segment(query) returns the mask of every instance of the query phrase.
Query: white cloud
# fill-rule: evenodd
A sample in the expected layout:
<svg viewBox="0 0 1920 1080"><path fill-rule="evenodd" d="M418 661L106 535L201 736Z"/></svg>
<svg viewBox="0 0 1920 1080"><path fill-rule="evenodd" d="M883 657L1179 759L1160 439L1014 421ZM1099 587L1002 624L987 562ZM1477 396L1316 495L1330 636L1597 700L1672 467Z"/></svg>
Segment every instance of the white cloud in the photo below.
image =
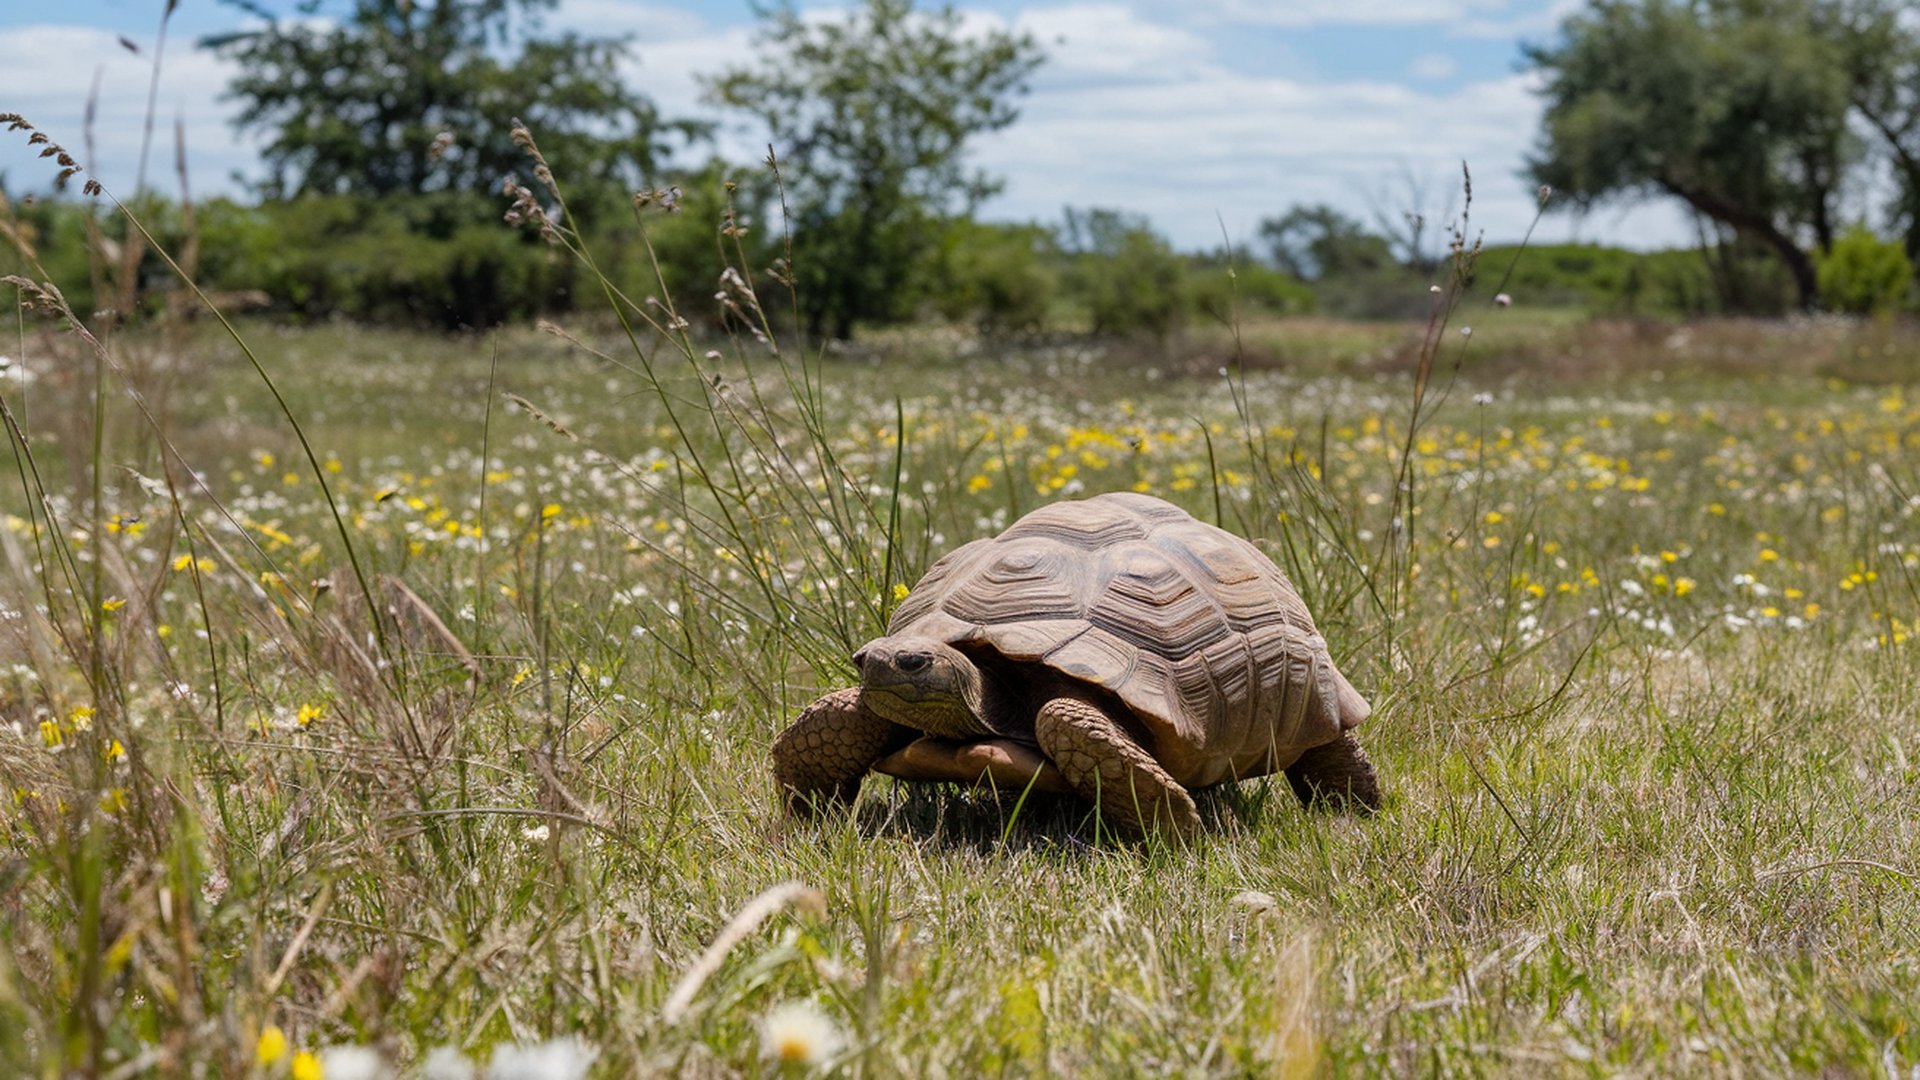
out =
<svg viewBox="0 0 1920 1080"><path fill-rule="evenodd" d="M1094 81L1113 81L1165 83L1193 78L1211 68L1212 47L1206 39L1190 30L1147 21L1119 3L1077 3L1025 11L1014 20L1014 30L1031 34L1049 55L1038 76L1043 84L1067 84Z"/></svg>
<svg viewBox="0 0 1920 1080"><path fill-rule="evenodd" d="M1404 25L1449 23L1486 13L1502 12L1510 6L1510 0L1209 0L1175 5L1154 0L1156 8L1189 13L1192 17L1212 22L1275 26L1360 25Z"/></svg>
<svg viewBox="0 0 1920 1080"><path fill-rule="evenodd" d="M1424 53L1414 59L1409 66L1409 74L1417 78L1433 80L1443 80L1451 77L1458 72L1458 64L1452 57L1439 53Z"/></svg>
<svg viewBox="0 0 1920 1080"><path fill-rule="evenodd" d="M1553 35L1568 17L1585 6L1584 0L1555 0L1538 10L1463 19L1447 26L1447 34L1452 37L1497 40L1536 40Z"/></svg>
<svg viewBox="0 0 1920 1080"><path fill-rule="evenodd" d="M142 56L127 51L111 31L75 26L32 25L0 32L0 69L8 73L8 86L0 110L20 113L54 141L65 146L115 193L125 196L134 190L152 68L148 41L141 42ZM230 172L257 170L257 144L239 139L227 122L238 106L220 99L233 72L232 64L185 42L174 41L164 54L153 141L146 176L148 186L175 192L173 127L177 118L184 127L189 179L197 195L233 191ZM0 133L0 170L13 190L45 190L56 172L50 160L37 159L39 147L28 147L25 132ZM98 160L87 160L85 116L96 73L99 79L98 105L93 130Z"/></svg>
<svg viewBox="0 0 1920 1080"><path fill-rule="evenodd" d="M547 28L573 30L596 36L632 36L637 43L693 37L708 32L709 26L703 18L686 8L624 0L565 0L558 9L544 18Z"/></svg>
<svg viewBox="0 0 1920 1080"><path fill-rule="evenodd" d="M1181 247L1217 246L1223 221L1236 242L1248 238L1259 220L1297 203L1328 202L1364 219L1414 208L1434 217L1446 211L1448 191L1457 191L1462 160L1474 173L1474 226L1496 240L1518 239L1535 216L1535 186L1518 176L1541 110L1525 75L1472 83L1441 94L1424 94L1399 85L1373 82L1311 83L1217 71L1181 84L1035 92L1020 123L985 140L979 156L984 167L1008 178L1007 191L986 212L1013 219L1056 220L1063 205L1116 207L1146 214ZM1432 201L1428 207L1397 206L1403 172L1426 184ZM1636 237L1653 246L1684 239L1665 222L1654 222L1659 232ZM1579 223L1549 218L1543 236L1571 236Z"/></svg>

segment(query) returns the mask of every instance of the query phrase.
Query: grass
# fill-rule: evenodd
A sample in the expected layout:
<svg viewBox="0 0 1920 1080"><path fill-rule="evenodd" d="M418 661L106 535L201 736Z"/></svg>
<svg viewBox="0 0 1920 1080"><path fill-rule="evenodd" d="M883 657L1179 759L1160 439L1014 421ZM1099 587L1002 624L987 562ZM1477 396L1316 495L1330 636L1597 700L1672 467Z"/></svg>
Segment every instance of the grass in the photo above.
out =
<svg viewBox="0 0 1920 1080"><path fill-rule="evenodd" d="M531 334L483 342L263 328L248 335L306 425L391 614L403 678L384 674L323 501L245 364L211 336L160 362L192 365L164 422L211 488L169 503L155 452L119 399L109 400L101 518L78 496L90 455L36 439L55 521L17 491L6 531L9 653L0 770L13 800L4 833L0 1054L11 1072L249 1072L269 1024L300 1048L366 1043L401 1065L448 1044L485 1058L497 1044L575 1033L598 1048L604 1072L766 1073L756 1021L788 999L813 999L846 1038L833 1066L852 1072L1785 1072L1907 1070L1917 1062L1920 699L1911 679L1917 598L1915 369L1888 361L1878 386L1786 372L1761 381L1709 372L1625 381L1504 377L1456 386L1417 434L1417 573L1399 611L1371 602L1360 574L1390 507L1405 376L1288 372L1150 382L1072 355L957 365L831 363L817 370L819 438L876 503L846 543L880 546L894 470L900 477L889 579L795 549L806 536L769 519L761 556L731 550L663 410L629 375ZM1302 812L1284 789L1256 782L1205 801L1210 834L1192 850L1100 843L1074 806L1030 807L1012 826L989 800L871 780L857 814L810 827L781 819L767 770L768 740L817 689L849 681L844 651L878 629L892 594L940 552L1052 497L1143 486L1211 517L1218 512L1286 560L1376 717L1363 731L1392 793L1370 820ZM14 412L65 417L93 400L66 339L18 335ZM739 935L674 1023L661 1018L668 995L738 910L786 880L819 893ZM104 567L101 691L56 643L82 638L86 576L42 572L64 539L75 567ZM692 437L711 463L730 439L748 506L792 479L757 468L746 438L795 433L723 426ZM792 570L776 599L805 629L770 626L756 567ZM699 383L665 381L685 419ZM768 392L770 421L800 408ZM550 420L498 405L506 392Z"/></svg>
<svg viewBox="0 0 1920 1080"><path fill-rule="evenodd" d="M1920 348L1897 326L1583 323L1490 311L1433 353L1417 329L1286 321L1196 337L1176 363L1075 345L987 359L901 334L862 359L792 359L753 341L759 297L731 285L737 340L694 341L669 305L608 299L622 326L449 340L337 329L211 328L92 340L42 287L24 280L3 397L14 467L0 527L0 786L0 1067L23 1075L356 1075L355 1046L410 1075L458 1075L450 1051L514 1076L571 1076L563 1057L609 1075L1176 1073L1902 1073L1920 1066L1920 697L1912 676L1920 611ZM766 746L815 693L851 682L849 660L936 556L1049 500L1120 488L1158 493L1263 543L1294 579L1375 716L1361 732L1390 790L1385 811L1365 819L1302 811L1283 784L1251 783L1202 798L1208 833L1192 848L1101 841L1084 811L871 780L854 813L803 825L779 813Z"/></svg>

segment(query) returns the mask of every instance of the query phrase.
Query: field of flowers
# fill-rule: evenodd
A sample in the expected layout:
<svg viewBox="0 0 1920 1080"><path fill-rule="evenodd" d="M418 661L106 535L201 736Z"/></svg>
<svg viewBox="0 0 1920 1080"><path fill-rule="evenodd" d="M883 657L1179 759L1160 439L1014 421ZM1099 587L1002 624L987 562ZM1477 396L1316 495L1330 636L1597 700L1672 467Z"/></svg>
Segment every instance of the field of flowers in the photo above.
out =
<svg viewBox="0 0 1920 1080"><path fill-rule="evenodd" d="M1848 362L1823 368L1741 361L1741 327L1676 329L1612 354L1605 326L1450 332L1424 385L1392 329L1242 372L1228 345L1161 367L1073 347L989 357L902 339L865 356L783 361L750 344L707 351L528 332L461 342L330 329L246 332L274 391L230 342L209 332L103 345L28 327L1 348L11 450L0 540L0 1070L12 1075L455 1076L1089 1073L1920 1073L1920 347L1907 335L1841 325L1793 329ZM1201 800L1209 830L1193 847L1098 842L1083 809L870 780L855 813L806 825L782 819L767 763L770 739L820 689L852 683L850 650L876 633L933 558L1048 501L1113 490L1151 491L1261 543L1292 576L1375 717L1360 731L1389 789L1385 810L1363 819L1301 810L1284 784L1251 783ZM1292 348L1283 323L1246 337L1248 356Z"/></svg>

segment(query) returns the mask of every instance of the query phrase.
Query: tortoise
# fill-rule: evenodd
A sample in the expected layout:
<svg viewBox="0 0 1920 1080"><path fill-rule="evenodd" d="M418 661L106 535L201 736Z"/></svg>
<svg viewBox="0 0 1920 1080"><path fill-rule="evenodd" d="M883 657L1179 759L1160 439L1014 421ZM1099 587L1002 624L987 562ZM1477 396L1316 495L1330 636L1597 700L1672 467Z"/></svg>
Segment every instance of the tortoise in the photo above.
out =
<svg viewBox="0 0 1920 1080"><path fill-rule="evenodd" d="M852 799L870 769L901 778L1078 794L1096 804L1106 824L1185 837L1200 826L1190 790L1283 771L1300 799L1372 811L1382 799L1375 771L1351 733L1371 707L1338 670L1301 599L1278 567L1254 545L1150 495L1117 493L1047 505L1022 517L997 537L975 540L938 559L895 611L887 633L852 654L862 685L829 692L806 707L773 744L774 774L796 813Z"/></svg>

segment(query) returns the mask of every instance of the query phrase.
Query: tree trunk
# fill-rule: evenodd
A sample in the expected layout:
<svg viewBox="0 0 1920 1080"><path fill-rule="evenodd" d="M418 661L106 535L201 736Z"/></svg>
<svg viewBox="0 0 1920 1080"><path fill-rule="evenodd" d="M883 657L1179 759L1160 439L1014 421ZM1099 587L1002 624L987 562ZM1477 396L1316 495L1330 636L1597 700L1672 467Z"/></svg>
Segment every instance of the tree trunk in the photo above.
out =
<svg viewBox="0 0 1920 1080"><path fill-rule="evenodd" d="M1691 189L1662 178L1658 183L1670 193L1681 198L1707 217L1725 224L1760 241L1773 250L1793 278L1800 310L1813 310L1817 299L1817 283L1813 259L1792 237L1780 229L1771 218L1739 208L1708 192Z"/></svg>
<svg viewBox="0 0 1920 1080"><path fill-rule="evenodd" d="M1804 311L1811 311L1817 304L1817 280L1814 262L1807 253L1782 234L1775 231L1762 238L1772 245L1794 278L1800 307Z"/></svg>

